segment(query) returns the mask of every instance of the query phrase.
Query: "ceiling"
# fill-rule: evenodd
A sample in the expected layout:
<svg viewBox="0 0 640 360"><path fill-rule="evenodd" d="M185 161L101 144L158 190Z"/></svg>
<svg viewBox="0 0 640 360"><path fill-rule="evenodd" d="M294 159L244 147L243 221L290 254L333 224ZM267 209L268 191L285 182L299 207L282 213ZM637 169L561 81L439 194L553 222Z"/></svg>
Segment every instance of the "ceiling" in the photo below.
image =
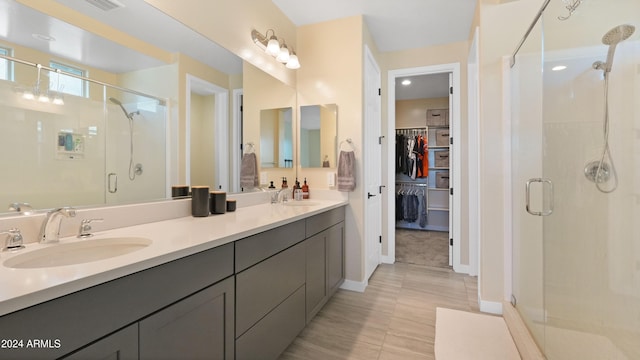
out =
<svg viewBox="0 0 640 360"><path fill-rule="evenodd" d="M468 40L477 0L272 0L293 23L298 26L362 14L379 50L383 52L411 49ZM36 11L11 0L0 0L0 12L5 15L5 37L13 42L51 52L94 67L118 73L159 65L159 61L143 55L55 19L49 18ZM209 40L141 0L117 0L125 6L107 11L101 10L87 1L75 0L55 0L64 5L170 52L182 52L228 74L236 74L242 72L242 62L240 58ZM425 96L416 94L417 89L435 88L440 92L431 97L445 96L449 84L433 86L434 82L445 84L446 78L433 76L414 78L411 87L398 87L398 99ZM34 38L31 34L41 34L55 37L55 42L45 42Z"/></svg>
<svg viewBox="0 0 640 360"><path fill-rule="evenodd" d="M379 50L383 52L394 51L425 47L468 40L475 10L476 0L321 0L272 0L293 23L298 26L316 23L350 16L363 15L366 24Z"/></svg>

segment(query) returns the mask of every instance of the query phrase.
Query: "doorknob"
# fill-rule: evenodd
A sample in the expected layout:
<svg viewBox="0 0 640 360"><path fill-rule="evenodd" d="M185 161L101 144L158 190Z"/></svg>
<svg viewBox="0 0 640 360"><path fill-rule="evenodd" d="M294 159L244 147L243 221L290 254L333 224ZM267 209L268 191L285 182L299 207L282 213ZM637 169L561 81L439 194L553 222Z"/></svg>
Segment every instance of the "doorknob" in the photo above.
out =
<svg viewBox="0 0 640 360"><path fill-rule="evenodd" d="M373 197L377 196L374 194L372 194L368 192L367 195L368 199L372 197Z"/></svg>

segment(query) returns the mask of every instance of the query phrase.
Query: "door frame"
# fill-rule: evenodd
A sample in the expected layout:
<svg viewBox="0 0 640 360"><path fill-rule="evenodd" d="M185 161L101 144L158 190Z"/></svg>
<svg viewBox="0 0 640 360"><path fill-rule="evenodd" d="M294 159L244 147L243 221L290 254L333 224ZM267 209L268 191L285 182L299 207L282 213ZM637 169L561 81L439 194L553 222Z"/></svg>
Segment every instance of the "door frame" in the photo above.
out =
<svg viewBox="0 0 640 360"><path fill-rule="evenodd" d="M388 110L386 139L395 139L395 113L396 109L395 84L396 78L410 76L448 73L452 74L453 97L452 101L450 129L451 135L454 139L451 149L453 154L452 159L453 186L454 192L452 207L452 214L453 224L449 224L451 235L454 239L453 246L453 268L455 272L469 273L469 265L464 265L460 263L461 248L460 244L461 228L461 155L460 144L463 140L460 136L461 109L460 98L461 87L460 74L460 62L392 70L388 71L387 92ZM387 204L386 232L387 246L387 255L382 257L382 262L391 264L395 262L395 215L395 186L391 185L395 183L395 155L393 151L387 151L386 163L388 168L386 183L388 184L386 190L383 194ZM470 236L469 242L474 241Z"/></svg>
<svg viewBox="0 0 640 360"><path fill-rule="evenodd" d="M381 87L381 70L375 58L366 43L364 47L363 84L364 97L363 126L367 126L366 122L368 114L367 109L367 97L372 97L377 96L378 106L378 116L377 121L380 126L378 130L379 135L383 135L382 120L382 102L379 91ZM371 217L367 202L367 193L368 191L366 179L362 187L364 203L364 254L363 258L364 262L364 282L368 283L369 278L382 261L382 244L378 242L373 245L370 239L376 235L371 232L375 227L369 223ZM370 139L367 138L367 129L363 129L363 150L364 168L367 168L371 164L370 155L365 153L369 146ZM380 192L374 195L380 196L379 203L379 218L377 223L380 230L379 236L383 236L382 219L382 214L383 194ZM377 72L377 84L367 84L367 70L371 70ZM377 264L372 270L369 266L370 252L376 252ZM380 158L372 161L383 161L382 145L378 140L378 144L380 151ZM381 186L384 182L383 174L380 174L378 186ZM371 250L371 245L376 247ZM380 165L380 169L384 168Z"/></svg>
<svg viewBox="0 0 640 360"><path fill-rule="evenodd" d="M229 90L221 87L190 74L186 74L185 111L185 173L186 185L191 183L190 175L191 165L191 93L196 86L204 86L211 91L215 97L215 117L214 132L212 140L215 142L217 151L214 167L214 176L215 182L219 185L221 190L229 191L230 178L229 165L229 151L220 151L220 149L229 149Z"/></svg>

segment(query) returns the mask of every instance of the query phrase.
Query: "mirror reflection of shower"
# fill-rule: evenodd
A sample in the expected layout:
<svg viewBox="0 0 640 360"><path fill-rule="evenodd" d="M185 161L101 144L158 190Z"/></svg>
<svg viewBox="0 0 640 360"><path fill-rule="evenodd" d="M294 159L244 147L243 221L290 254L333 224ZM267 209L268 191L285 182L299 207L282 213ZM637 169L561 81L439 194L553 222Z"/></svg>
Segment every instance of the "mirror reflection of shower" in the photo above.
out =
<svg viewBox="0 0 640 360"><path fill-rule="evenodd" d="M612 68L615 51L617 44L629 38L635 32L635 26L624 24L615 27L606 33L602 39L602 43L609 46L606 61L597 61L593 63L593 69L604 71L604 111L603 126L604 140L603 149L600 158L587 164L584 170L585 176L591 181L595 183L597 189L604 193L610 193L616 190L618 183L618 178L617 173L609 147L609 98L608 94L609 90L609 74ZM605 188L601 185L605 183L613 176L613 185L609 188Z"/></svg>
<svg viewBox="0 0 640 360"><path fill-rule="evenodd" d="M134 166L133 162L134 148L133 135L133 131L134 115L140 115L140 111L129 112L125 109L121 101L110 96L109 100L120 107L125 115L129 121L130 148L130 152L129 167L128 176L131 181L135 180L136 175L141 175L143 171L142 164L139 163Z"/></svg>

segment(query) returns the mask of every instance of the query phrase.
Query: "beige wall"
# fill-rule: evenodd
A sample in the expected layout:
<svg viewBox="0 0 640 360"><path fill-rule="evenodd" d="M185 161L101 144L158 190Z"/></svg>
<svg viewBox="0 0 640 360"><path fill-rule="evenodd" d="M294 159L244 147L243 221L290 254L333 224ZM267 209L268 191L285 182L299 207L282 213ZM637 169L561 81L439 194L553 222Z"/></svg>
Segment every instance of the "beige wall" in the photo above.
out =
<svg viewBox="0 0 640 360"><path fill-rule="evenodd" d="M287 44L300 54L296 45L296 27L279 9L272 1L259 0L209 0L205 1L193 0L176 1L172 0L144 0L148 3L168 14L237 55L254 66L268 73L287 84L295 86L296 71L287 69L255 45L251 38L251 30L255 29L264 34L267 29L273 29L279 38L284 38ZM301 57L302 67L306 65Z"/></svg>
<svg viewBox="0 0 640 360"><path fill-rule="evenodd" d="M396 109L395 122L396 128L409 127L422 127L426 126L426 111L430 109L447 109L449 106L449 97L444 97L442 98L416 99L408 100L396 100Z"/></svg>
<svg viewBox="0 0 640 360"><path fill-rule="evenodd" d="M504 251L505 241L512 236L505 231L504 180L505 166L510 160L509 155L504 153L505 141L510 141L503 128L503 101L504 95L502 91L503 71L503 57L511 54L522 37L540 6L540 1L530 0L522 0L503 4L480 4L480 60L480 148L481 197L480 210L481 233L480 254L480 281L479 285L481 298L486 301L499 302L511 295L505 293L505 284Z"/></svg>
<svg viewBox="0 0 640 360"><path fill-rule="evenodd" d="M338 109L338 143L348 137L354 141L357 167L356 172L356 188L354 192L349 193L349 205L346 212L346 278L351 281L360 282L364 281L364 244L362 184L362 153L363 135L362 131L363 101L362 91L363 77L363 41L364 23L361 16L347 18L298 27L298 56L303 64L297 74L298 106L335 103ZM327 188L326 173L335 170L303 168L297 171L301 178L306 177L311 188ZM334 54L340 54L339 63L333 58Z"/></svg>
<svg viewBox="0 0 640 360"><path fill-rule="evenodd" d="M258 159L260 159L260 122L262 110L278 108L296 108L296 92L294 88L287 85L252 65L244 61L243 69L244 79L243 91L244 95L243 122L243 139L244 143L253 142ZM293 181L295 177L295 168L276 168L262 169L258 160L259 171L263 171L267 173L267 177L269 181L274 181L274 184L279 187L281 177L285 176L289 180L289 184L293 185ZM292 111L293 134L297 132L297 111ZM294 154L296 154L295 147Z"/></svg>
<svg viewBox="0 0 640 360"><path fill-rule="evenodd" d="M213 140L215 127L215 96L211 95L205 96L191 93L191 109L190 113L191 117L191 168L191 185L209 186L210 189L215 189L214 172L215 152L216 148Z"/></svg>

